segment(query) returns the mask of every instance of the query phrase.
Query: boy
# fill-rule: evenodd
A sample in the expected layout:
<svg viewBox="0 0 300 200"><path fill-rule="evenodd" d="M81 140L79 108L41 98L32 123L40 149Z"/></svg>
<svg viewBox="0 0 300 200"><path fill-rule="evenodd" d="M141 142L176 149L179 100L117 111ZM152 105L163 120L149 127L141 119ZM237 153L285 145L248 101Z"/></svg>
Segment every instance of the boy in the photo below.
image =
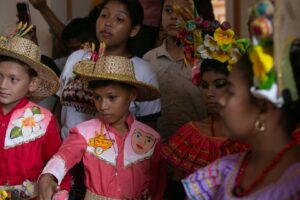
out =
<svg viewBox="0 0 300 200"><path fill-rule="evenodd" d="M160 95L158 89L135 79L133 65L131 60L125 57L117 56L103 56L94 65L90 62L82 61L74 66L74 71L80 76L88 80L88 86L93 92L93 100L100 115L96 118L81 123L71 129L70 134L65 141L58 152L48 163L44 169L41 177L39 181L39 199L49 199L68 170L82 159L85 172L85 182L87 189L85 199L162 199L162 195L164 190L165 176L162 158L159 151L160 137L156 131L144 124L135 120L129 110L130 102L135 100L139 101L157 99Z"/></svg>
<svg viewBox="0 0 300 200"><path fill-rule="evenodd" d="M36 182L43 168L46 163L58 149L61 143L57 123L51 112L28 100L27 96L36 97L47 97L53 95L57 90L59 86L59 82L58 78L52 70L46 66L40 63L41 51L38 46L29 40L18 36L9 38L1 37L0 42L0 130L0 161L0 190L2 195L12 199L29 199L37 197Z"/></svg>

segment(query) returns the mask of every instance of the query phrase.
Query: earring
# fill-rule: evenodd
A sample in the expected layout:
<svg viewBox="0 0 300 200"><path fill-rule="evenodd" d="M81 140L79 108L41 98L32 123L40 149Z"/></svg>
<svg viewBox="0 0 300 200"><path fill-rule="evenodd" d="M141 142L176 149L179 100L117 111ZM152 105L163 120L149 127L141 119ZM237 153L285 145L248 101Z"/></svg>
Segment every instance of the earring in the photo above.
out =
<svg viewBox="0 0 300 200"><path fill-rule="evenodd" d="M259 121L258 119L255 123L255 128L258 132L262 132L265 131L265 124L264 123Z"/></svg>

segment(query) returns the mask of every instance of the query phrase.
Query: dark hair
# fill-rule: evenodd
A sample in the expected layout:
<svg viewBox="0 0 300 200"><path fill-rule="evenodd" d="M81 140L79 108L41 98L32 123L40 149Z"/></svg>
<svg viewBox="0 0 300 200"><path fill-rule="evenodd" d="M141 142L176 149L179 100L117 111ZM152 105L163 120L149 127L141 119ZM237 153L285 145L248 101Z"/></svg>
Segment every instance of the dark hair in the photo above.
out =
<svg viewBox="0 0 300 200"><path fill-rule="evenodd" d="M294 41L291 45L290 52L290 60L292 68L295 83L297 90L298 95L298 99L293 101L292 100L290 92L288 89L283 90L283 94L284 102L283 108L285 112L286 123L286 127L290 132L293 131L300 122L300 116L299 118L300 108L300 79L300 41L299 39Z"/></svg>
<svg viewBox="0 0 300 200"><path fill-rule="evenodd" d="M62 35L61 37L63 41L69 40L75 38L79 40L81 42L93 41L96 40L95 29L94 23L88 18L76 18L72 20L65 26L65 27L62 33Z"/></svg>
<svg viewBox="0 0 300 200"><path fill-rule="evenodd" d="M295 129L297 125L299 125L300 120L299 116L300 110L300 100L292 101L288 90L284 90L283 93L284 100L284 104L282 108L283 115L281 120L283 124L283 126L288 133L292 133ZM250 91L250 87L254 85L253 79L254 73L253 74L252 64L249 58L249 54L247 53L242 56L235 66L243 75L243 77ZM300 64L299 60L300 50L300 43L298 42L293 44L290 50L290 59L292 65L294 78L296 83L297 90L299 96L300 92L299 90L300 88ZM251 96L255 101L257 99L251 95Z"/></svg>
<svg viewBox="0 0 300 200"><path fill-rule="evenodd" d="M205 20L211 20L209 21L215 20L215 17L213 11L213 7L211 1L212 0L193 0L195 7L199 15ZM163 5L164 5L165 0L161 0L162 4ZM163 10L163 6L162 7Z"/></svg>
<svg viewBox="0 0 300 200"><path fill-rule="evenodd" d="M140 25L142 25L144 17L144 13L143 8L139 0L106 0L101 4L100 8L100 12L101 14L101 10L105 7L105 5L111 1L117 1L124 5L127 8L131 21L133 27ZM134 45L136 37L130 37L127 43L126 47L128 51L132 54L134 54L135 51L134 46L136 45Z"/></svg>
<svg viewBox="0 0 300 200"><path fill-rule="evenodd" d="M112 85L115 85L120 86L126 89L130 90L136 88L133 86L122 82L110 80L93 80L95 81L90 81L88 84L88 88L92 90L94 90L98 88L105 87Z"/></svg>
<svg viewBox="0 0 300 200"><path fill-rule="evenodd" d="M141 25L143 21L144 17L143 7L142 6L139 1L140 0L105 0L102 4L100 8L100 13L104 6L111 1L117 1L124 5L127 9L133 26Z"/></svg>
<svg viewBox="0 0 300 200"><path fill-rule="evenodd" d="M215 17L213 11L213 7L211 1L212 0L194 0L195 7L197 11L199 14L200 15L201 15L204 20L211 20L209 21L215 20Z"/></svg>
<svg viewBox="0 0 300 200"><path fill-rule="evenodd" d="M14 62L24 67L24 68L28 74L30 78L32 78L38 76L37 72L27 64L24 62L22 62L22 61L15 58L3 55L0 55L0 62Z"/></svg>
<svg viewBox="0 0 300 200"><path fill-rule="evenodd" d="M201 64L200 77L202 77L205 72L213 71L214 72L226 75L227 76L229 75L228 66L228 62L223 63L217 60L213 59L205 59Z"/></svg>

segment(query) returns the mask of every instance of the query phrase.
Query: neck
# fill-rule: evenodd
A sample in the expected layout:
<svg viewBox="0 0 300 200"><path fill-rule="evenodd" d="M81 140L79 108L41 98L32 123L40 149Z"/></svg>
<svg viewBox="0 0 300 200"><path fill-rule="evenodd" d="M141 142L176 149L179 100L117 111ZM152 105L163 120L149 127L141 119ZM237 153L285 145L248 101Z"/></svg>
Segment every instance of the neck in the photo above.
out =
<svg viewBox="0 0 300 200"><path fill-rule="evenodd" d="M119 48L121 47L107 47L105 50L105 55L118 56L130 57L131 55L126 49L125 47Z"/></svg>
<svg viewBox="0 0 300 200"><path fill-rule="evenodd" d="M166 40L166 48L171 57L175 60L178 60L183 58L184 54L183 55L183 50L181 45L177 46L176 42L176 38L172 37L168 37Z"/></svg>
<svg viewBox="0 0 300 200"><path fill-rule="evenodd" d="M7 105L1 104L2 111L5 116L7 114L20 102L18 101L12 104Z"/></svg>
<svg viewBox="0 0 300 200"><path fill-rule="evenodd" d="M229 135L225 130L223 126L223 122L219 114L215 113L211 114L209 114L212 124L215 136L222 137L228 137Z"/></svg>
<svg viewBox="0 0 300 200"><path fill-rule="evenodd" d="M128 129L127 120L126 122L128 114L125 115L120 119L116 122L109 125L114 128L120 136L122 136L127 132L129 128Z"/></svg>
<svg viewBox="0 0 300 200"><path fill-rule="evenodd" d="M252 135L252 139L248 140L251 147L251 152L252 156L251 157L256 159L251 159L251 162L258 166L263 166L271 160L290 142L291 142L291 138L287 136L289 135L284 130L277 127L279 129L275 130L262 132L257 135ZM270 142L265 142L268 141Z"/></svg>

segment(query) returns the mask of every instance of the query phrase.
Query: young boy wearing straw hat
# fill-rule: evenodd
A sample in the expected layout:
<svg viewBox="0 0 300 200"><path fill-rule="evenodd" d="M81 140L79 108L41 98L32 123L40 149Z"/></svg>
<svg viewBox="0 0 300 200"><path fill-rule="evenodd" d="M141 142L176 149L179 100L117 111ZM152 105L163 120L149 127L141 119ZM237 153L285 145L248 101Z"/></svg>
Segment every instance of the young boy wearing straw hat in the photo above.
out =
<svg viewBox="0 0 300 200"><path fill-rule="evenodd" d="M129 111L129 107L131 100L140 101L156 99L160 96L159 89L135 79L132 61L126 57L116 56L103 56L94 64L88 61L81 61L74 66L75 73L87 80L88 86L93 92L93 100L99 113L99 117L83 122L72 128L69 135L57 153L48 163L44 169L41 177L39 181L39 198L42 200L50 198L56 187L70 168L83 159L85 179L85 184L87 188L85 199L162 199L162 195L164 190L165 176L163 162L162 158L159 152L160 136L155 130L144 124L136 120Z"/></svg>
<svg viewBox="0 0 300 200"><path fill-rule="evenodd" d="M28 96L35 97L46 97L50 96L56 92L59 86L58 78L52 70L46 66L40 63L41 51L38 46L31 41L19 36L1 37L0 42L0 134L0 175L0 194L3 199L7 198L14 199L29 199L33 198L37 195L36 182L45 164L59 148L61 141L56 120L50 111L28 100Z"/></svg>

